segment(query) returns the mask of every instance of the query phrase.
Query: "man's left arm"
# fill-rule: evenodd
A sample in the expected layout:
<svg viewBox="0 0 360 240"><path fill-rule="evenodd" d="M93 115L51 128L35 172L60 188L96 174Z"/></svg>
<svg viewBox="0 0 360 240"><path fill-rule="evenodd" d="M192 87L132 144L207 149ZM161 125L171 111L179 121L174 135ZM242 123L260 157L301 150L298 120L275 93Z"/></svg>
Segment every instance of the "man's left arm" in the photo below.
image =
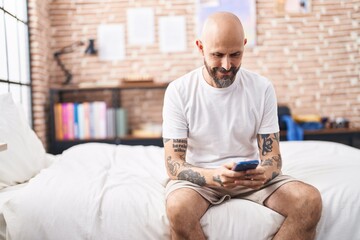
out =
<svg viewBox="0 0 360 240"><path fill-rule="evenodd" d="M277 132L278 133L264 134L258 134L257 137L258 146L261 163L261 166L265 168L266 182L270 181L280 174L281 174L282 162L282 160L279 145L279 133Z"/></svg>

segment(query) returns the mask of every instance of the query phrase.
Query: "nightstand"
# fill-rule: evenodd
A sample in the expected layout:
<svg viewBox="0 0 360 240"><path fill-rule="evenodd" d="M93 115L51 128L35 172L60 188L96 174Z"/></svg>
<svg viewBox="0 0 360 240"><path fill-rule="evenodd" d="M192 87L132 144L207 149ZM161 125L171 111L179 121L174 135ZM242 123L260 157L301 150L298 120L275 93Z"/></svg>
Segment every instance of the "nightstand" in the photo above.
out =
<svg viewBox="0 0 360 240"><path fill-rule="evenodd" d="M5 143L1 143L0 141L0 152L3 151L7 150L7 144Z"/></svg>

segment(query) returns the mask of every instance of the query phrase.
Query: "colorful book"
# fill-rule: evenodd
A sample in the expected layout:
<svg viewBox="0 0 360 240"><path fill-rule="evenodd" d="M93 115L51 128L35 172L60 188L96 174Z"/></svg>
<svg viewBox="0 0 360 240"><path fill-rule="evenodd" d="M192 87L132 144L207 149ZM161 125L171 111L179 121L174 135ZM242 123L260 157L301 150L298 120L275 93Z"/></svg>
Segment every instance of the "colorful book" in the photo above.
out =
<svg viewBox="0 0 360 240"><path fill-rule="evenodd" d="M84 119L84 124L83 128L84 132L84 138L82 139L89 139L91 138L90 127L90 104L89 102L85 102L81 105L83 105Z"/></svg>
<svg viewBox="0 0 360 240"><path fill-rule="evenodd" d="M81 139L85 139L85 134L84 123L85 125L84 120L85 120L83 103L81 103L77 105L77 111L78 127L78 138Z"/></svg>
<svg viewBox="0 0 360 240"><path fill-rule="evenodd" d="M62 125L63 139L65 140L69 140L69 132L68 128L69 128L68 118L68 114L67 107L68 103L61 103L62 113Z"/></svg>
<svg viewBox="0 0 360 240"><path fill-rule="evenodd" d="M62 118L62 104L60 103L58 103L54 105L54 112L55 128L55 132L56 140L63 140L63 135Z"/></svg>
<svg viewBox="0 0 360 240"><path fill-rule="evenodd" d="M117 137L125 137L128 133L128 128L127 113L126 109L122 108L118 108L117 110L116 108L116 127Z"/></svg>
<svg viewBox="0 0 360 240"><path fill-rule="evenodd" d="M68 124L67 122L68 128L68 139L73 140L74 138L74 103L67 103L67 110L66 108L67 114L67 118Z"/></svg>
<svg viewBox="0 0 360 240"><path fill-rule="evenodd" d="M79 127L78 112L78 108L79 104L77 103L73 103L73 107L74 111L73 113L74 121L74 139L79 139Z"/></svg>
<svg viewBox="0 0 360 240"><path fill-rule="evenodd" d="M107 130L107 138L115 138L116 134L115 117L115 109L113 108L108 108L106 111Z"/></svg>

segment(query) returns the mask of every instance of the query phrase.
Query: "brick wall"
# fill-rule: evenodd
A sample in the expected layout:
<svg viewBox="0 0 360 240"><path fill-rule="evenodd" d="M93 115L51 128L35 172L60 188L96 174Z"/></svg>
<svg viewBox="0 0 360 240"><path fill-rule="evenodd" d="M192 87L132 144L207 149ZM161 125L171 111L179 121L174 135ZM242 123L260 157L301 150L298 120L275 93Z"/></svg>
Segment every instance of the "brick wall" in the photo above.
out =
<svg viewBox="0 0 360 240"><path fill-rule="evenodd" d="M49 62L51 62L51 52L49 43L50 39L50 24L49 17L48 0L29 0L28 3L29 23L30 45L30 58L32 86L33 100L32 98L33 108L33 121L34 129L38 136L46 146L47 141L48 103L48 95L50 70Z"/></svg>
<svg viewBox="0 0 360 240"><path fill-rule="evenodd" d="M259 72L272 80L277 92L279 102L289 104L294 114L318 114L331 117L345 117L349 119L352 127L360 127L360 35L360 2L356 0L312 0L312 12L304 15L277 15L274 10L274 0L257 0L257 47L247 47L244 59L243 67ZM193 0L176 1L154 0L129 1L111 0L104 1L82 0L37 0L30 0L30 18L35 17L38 21L30 22L32 55L32 67L34 91L35 129L45 142L44 130L46 112L47 86L59 84L64 80L64 76L52 58L52 53L64 46L80 40L85 41L90 38L96 38L99 24L120 23L126 25L126 9L137 7L153 7L155 14L155 43L148 46L127 46L126 51L126 61L100 61L97 56L84 56L80 48L73 53L62 56L63 61L73 74L73 82L113 81L132 74L147 74L153 76L156 81L166 82L174 79L202 64L202 60L195 47L196 31L195 16L196 6ZM158 41L158 16L181 15L186 16L187 30L187 51L180 53L160 53ZM162 101L158 94L154 94L154 99L150 102L153 107L148 108L149 101L143 101L141 97L133 98L134 94L123 101L131 107L134 114L130 114L130 122L136 125L149 118L160 122L161 107Z"/></svg>
<svg viewBox="0 0 360 240"><path fill-rule="evenodd" d="M360 17L360 2L347 0L341 1L321 0L323 1L312 0L312 13L301 15L293 15L277 16L272 9L272 1L262 0L257 2L257 20L258 46L249 51L244 65L272 79L275 85L280 103L288 103L295 114L318 114L332 118L339 117L345 117L349 119L352 127L360 127Z"/></svg>

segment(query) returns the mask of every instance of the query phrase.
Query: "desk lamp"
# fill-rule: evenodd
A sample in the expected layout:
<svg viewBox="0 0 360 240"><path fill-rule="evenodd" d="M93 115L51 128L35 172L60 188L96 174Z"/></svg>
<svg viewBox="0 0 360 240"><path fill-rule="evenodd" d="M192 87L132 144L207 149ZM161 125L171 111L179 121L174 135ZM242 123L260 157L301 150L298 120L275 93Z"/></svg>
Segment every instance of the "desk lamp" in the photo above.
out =
<svg viewBox="0 0 360 240"><path fill-rule="evenodd" d="M64 47L54 53L54 57L57 63L60 67L61 69L64 73L66 78L64 82L63 81L63 85L66 85L70 83L72 79L72 74L65 66L62 62L60 58L61 55L69 53L74 52L76 48L77 48L84 45L84 42L80 41L78 41L70 45ZM94 39L89 39L89 42L87 47L84 53L90 55L96 55L97 52L94 46Z"/></svg>

